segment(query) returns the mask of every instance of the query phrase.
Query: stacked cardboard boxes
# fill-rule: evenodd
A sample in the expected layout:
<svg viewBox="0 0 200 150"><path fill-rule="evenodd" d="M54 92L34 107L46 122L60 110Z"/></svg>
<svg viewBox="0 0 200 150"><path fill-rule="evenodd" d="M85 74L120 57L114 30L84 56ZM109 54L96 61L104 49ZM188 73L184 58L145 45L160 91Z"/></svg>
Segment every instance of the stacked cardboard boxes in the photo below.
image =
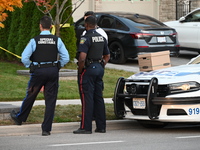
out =
<svg viewBox="0 0 200 150"><path fill-rule="evenodd" d="M168 51L162 51L162 52L146 53L147 54L138 55L138 59L139 67L140 71L150 71L164 68L171 67L170 58L170 52Z"/></svg>

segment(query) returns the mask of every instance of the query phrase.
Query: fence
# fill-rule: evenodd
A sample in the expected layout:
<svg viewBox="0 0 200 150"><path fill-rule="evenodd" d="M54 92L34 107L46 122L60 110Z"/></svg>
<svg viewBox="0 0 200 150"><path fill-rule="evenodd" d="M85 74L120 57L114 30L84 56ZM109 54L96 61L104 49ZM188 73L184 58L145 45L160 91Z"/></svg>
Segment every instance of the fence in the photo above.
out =
<svg viewBox="0 0 200 150"><path fill-rule="evenodd" d="M176 0L176 20L177 20L181 17L187 14L194 9L198 8L199 6L200 8L200 0Z"/></svg>

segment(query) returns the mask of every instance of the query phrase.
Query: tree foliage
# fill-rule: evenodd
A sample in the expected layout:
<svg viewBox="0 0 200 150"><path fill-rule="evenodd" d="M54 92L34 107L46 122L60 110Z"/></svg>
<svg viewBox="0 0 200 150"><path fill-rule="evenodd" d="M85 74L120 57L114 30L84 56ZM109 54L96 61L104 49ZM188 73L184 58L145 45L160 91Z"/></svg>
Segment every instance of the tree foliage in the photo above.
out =
<svg viewBox="0 0 200 150"><path fill-rule="evenodd" d="M52 19L55 30L55 35L61 37L68 50L70 55L70 59L72 60L75 58L76 50L76 40L74 27L70 25L73 24L73 20L72 15L80 6L85 0L77 0L73 3L72 4L72 0L24 0L27 2L35 2L36 5L38 10L44 14L48 14ZM65 27L63 26L69 23L69 27Z"/></svg>
<svg viewBox="0 0 200 150"><path fill-rule="evenodd" d="M61 28L60 31L60 36L65 44L67 49L68 49L71 60L74 58L75 58L76 52L76 38L74 30L74 26L68 26L70 27ZM64 14L62 19L64 20L69 17L67 16L72 13L71 12L72 8L70 9L68 9L65 14ZM73 19L72 17L68 19L68 23L71 24L73 23ZM66 3L66 7L68 6L72 6L71 3L71 1L69 1Z"/></svg>
<svg viewBox="0 0 200 150"><path fill-rule="evenodd" d="M11 20L12 12L7 12L8 16L9 16L4 22L4 24L5 28L0 28L0 46L6 49L7 49L8 44L8 40L7 40L9 36L9 27L11 23ZM5 59L7 54L6 53L5 51L1 50L0 51L0 59Z"/></svg>
<svg viewBox="0 0 200 150"><path fill-rule="evenodd" d="M56 35L59 36L60 36L60 30L64 25L64 24L68 23L71 18L73 13L78 9L85 0L77 0L72 4L71 1L72 0L25 0L25 2L31 2L31 1L35 2L36 5L39 11L40 11L44 14L48 14L52 19L54 26L55 24L56 31ZM68 12L71 12L67 14L69 16L64 15ZM73 11L72 8L72 7L73 5ZM70 11L68 10L72 10L72 11Z"/></svg>
<svg viewBox="0 0 200 150"><path fill-rule="evenodd" d="M31 39L32 38L39 34L40 32L40 28L38 27L39 25L38 26L41 17L44 15L42 12L38 11L38 9L36 9L36 6L32 13L32 17L31 22L32 26L30 34Z"/></svg>
<svg viewBox="0 0 200 150"><path fill-rule="evenodd" d="M12 14L10 27L7 27L4 29L1 30L9 30L8 41L7 40L8 45L7 47L9 51L14 52L12 53L16 53L16 45L17 45L19 41L18 42L19 34L19 28L21 21L20 17L21 15L21 9L17 8L16 9ZM14 59L13 56L8 53L6 53L7 59L10 60Z"/></svg>
<svg viewBox="0 0 200 150"><path fill-rule="evenodd" d="M21 0L0 0L0 28L2 27L3 29L4 25L2 22L5 21L8 16L6 12L4 11L14 11L14 6L21 8L22 7L22 3Z"/></svg>
<svg viewBox="0 0 200 150"><path fill-rule="evenodd" d="M21 55L22 50L24 49L30 39L34 37L31 37L30 32L31 34L32 24L33 26L32 22L33 12L35 8L35 4L33 2L31 3L24 3L23 5L23 9L21 9L20 18L21 21L19 25L18 34L18 42L16 46L15 44L15 54L20 55ZM37 18L37 28L39 28L39 18Z"/></svg>
<svg viewBox="0 0 200 150"><path fill-rule="evenodd" d="M49 15L52 19L54 27L56 27L56 35L60 37L63 41L70 55L70 59L73 60L75 56L76 52L76 41L75 32L73 24L73 20L72 15L75 10L85 1L83 0L76 0L76 2L72 4L72 0L21 0L23 7L20 9L15 7L15 11L9 14L10 17L4 22L9 24L4 28L0 28L0 41L0 45L9 51L18 55L22 55L21 54L24 48L30 39L34 37L40 33L39 26L39 20L44 14ZM12 60L16 58L10 54L0 49L0 59ZM68 27L64 27L64 25L68 24ZM4 0L0 0L0 2L5 1ZM11 0L5 0L6 2ZM9 21L7 22L7 20L11 20ZM20 0L15 0L18 1Z"/></svg>

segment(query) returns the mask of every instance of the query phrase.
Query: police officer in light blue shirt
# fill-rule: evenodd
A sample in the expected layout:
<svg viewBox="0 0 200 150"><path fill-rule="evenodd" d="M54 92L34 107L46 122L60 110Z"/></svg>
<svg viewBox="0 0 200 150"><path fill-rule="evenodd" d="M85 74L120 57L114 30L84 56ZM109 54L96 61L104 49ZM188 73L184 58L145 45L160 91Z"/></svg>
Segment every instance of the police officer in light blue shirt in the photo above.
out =
<svg viewBox="0 0 200 150"><path fill-rule="evenodd" d="M31 110L35 100L42 87L44 86L45 109L44 120L41 127L42 129L42 136L46 136L50 135L50 132L52 128L52 124L53 120L57 97L58 89L59 69L69 62L69 55L67 50L65 46L60 38L50 33L50 30L52 22L50 16L43 16L40 21L40 27L41 33L37 36L30 40L29 44L27 45L22 54L22 63L26 66L24 67L30 68L31 77L28 83L27 93L24 99L19 112L12 111L10 115L13 120L14 120L15 124L20 125L27 120L29 114ZM59 55L59 60L57 59Z"/></svg>
<svg viewBox="0 0 200 150"><path fill-rule="evenodd" d="M33 39L31 39L29 43L24 50L22 54L22 58L21 60L23 64L24 64L26 68L30 68L29 67L31 63L30 58L33 52L35 51L36 47L36 41ZM57 46L59 54L60 59L59 61L62 68L67 62L68 64L69 59L69 55L67 51L65 46L60 38L58 38L58 42ZM40 35L47 35L51 34L49 30L45 30L41 32ZM33 62L35 65L39 63L36 62ZM42 62L45 63L47 62Z"/></svg>

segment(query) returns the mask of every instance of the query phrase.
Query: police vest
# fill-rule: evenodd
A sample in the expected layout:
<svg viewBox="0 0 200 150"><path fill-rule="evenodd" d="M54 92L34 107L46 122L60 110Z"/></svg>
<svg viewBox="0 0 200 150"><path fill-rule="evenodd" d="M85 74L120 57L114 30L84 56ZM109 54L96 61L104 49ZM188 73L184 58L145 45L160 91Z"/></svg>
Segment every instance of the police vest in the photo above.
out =
<svg viewBox="0 0 200 150"><path fill-rule="evenodd" d="M31 61L36 62L52 62L57 60L58 50L57 45L58 37L53 35L39 35L34 38L36 42L36 49L33 53L30 59Z"/></svg>
<svg viewBox="0 0 200 150"><path fill-rule="evenodd" d="M91 44L87 54L87 59L95 60L99 60L102 59L103 52L104 48L105 40L103 36L96 32L94 33L89 33L85 35L91 40Z"/></svg>

